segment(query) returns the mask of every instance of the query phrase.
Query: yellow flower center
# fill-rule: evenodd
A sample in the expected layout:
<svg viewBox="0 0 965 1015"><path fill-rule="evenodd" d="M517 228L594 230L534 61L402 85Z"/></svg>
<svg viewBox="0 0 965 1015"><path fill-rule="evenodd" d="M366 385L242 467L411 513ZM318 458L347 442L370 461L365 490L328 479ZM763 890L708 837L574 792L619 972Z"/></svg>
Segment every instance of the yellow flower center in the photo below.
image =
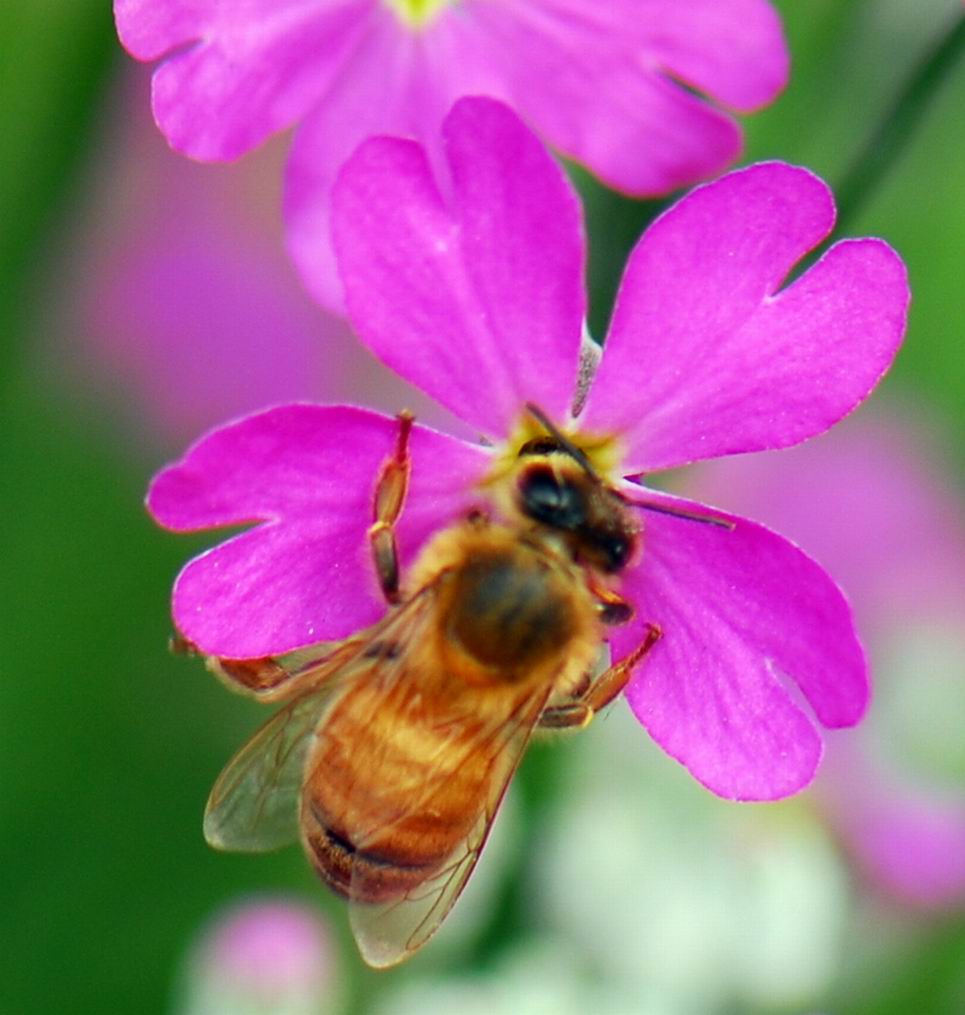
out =
<svg viewBox="0 0 965 1015"><path fill-rule="evenodd" d="M419 28L425 25L435 18L453 0L387 0L388 5L393 9L404 24L412 28Z"/></svg>
<svg viewBox="0 0 965 1015"><path fill-rule="evenodd" d="M560 431L566 439L585 455L595 473L604 481L610 483L616 482L621 476L619 469L625 451L618 439L611 435L593 434L561 426ZM497 483L520 467L520 450L531 441L547 436L547 431L534 416L526 412L509 439L496 450L492 468L484 481L484 486Z"/></svg>

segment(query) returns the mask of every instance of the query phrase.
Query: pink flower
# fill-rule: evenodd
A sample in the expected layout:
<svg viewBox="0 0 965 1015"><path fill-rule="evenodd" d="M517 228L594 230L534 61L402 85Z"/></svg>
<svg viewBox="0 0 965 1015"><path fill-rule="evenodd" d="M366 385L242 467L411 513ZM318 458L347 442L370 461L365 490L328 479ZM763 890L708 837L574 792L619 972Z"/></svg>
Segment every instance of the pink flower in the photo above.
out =
<svg viewBox="0 0 965 1015"><path fill-rule="evenodd" d="M891 362L904 331L908 294L903 263L885 243L872 239L839 242L793 285L777 291L794 263L829 234L835 213L827 186L807 171L778 163L752 166L694 191L653 223L630 257L599 370L575 419L584 311L584 256L579 205L565 178L536 139L506 107L487 99L463 99L446 120L443 139L454 187L448 201L435 188L426 152L413 141L379 137L363 144L344 169L334 193L334 235L351 318L363 342L387 363L489 439L479 446L418 426L411 435L412 478L398 536L406 565L430 536L487 499L479 484L501 457L517 455L527 403L533 403L593 454L599 467L633 501L703 513L710 510L623 479L709 457L790 445L830 427L866 396ZM611 635L617 658L639 644L646 621L660 623L666 635L627 687L631 707L659 744L717 794L766 800L794 792L811 779L822 749L815 725L784 684L791 681L823 726L847 726L859 720L867 699L866 667L848 606L825 572L785 539L737 516L732 531L649 512L641 564L624 571L623 592L637 610L633 621ZM147 503L160 524L179 531L261 522L188 564L175 585L173 618L185 636L211 654L240 657L274 654L318 640L340 638L375 621L382 612L366 543L374 482L397 437L397 422L358 408L291 405L213 431L155 479Z"/></svg>
<svg viewBox="0 0 965 1015"><path fill-rule="evenodd" d="M703 467L691 486L739 510L748 510L781 527L835 571L852 600L874 662L877 686L874 705L859 736L833 741L825 770L814 788L826 812L862 867L881 885L905 901L935 907L965 904L965 795L960 784L964 753L961 734L965 708L965 511L926 446L896 420L857 418L835 433L785 455L760 457L733 463L726 471L716 462Z"/></svg>
<svg viewBox="0 0 965 1015"><path fill-rule="evenodd" d="M765 0L514 0L234 0L114 0L117 28L123 44L137 59L154 60L173 53L154 75L154 116L173 147L204 161L234 159L279 131L299 123L287 171L285 210L291 251L313 293L326 305L341 307L341 294L329 237L329 194L339 168L364 137L381 134L414 136L426 146L442 177L447 163L437 144L441 121L456 97L480 93L509 101L556 148L584 164L611 185L635 195L657 194L717 173L739 155L740 129L719 109L695 97L694 88L724 106L748 112L772 100L787 80L788 57L776 14Z"/></svg>
<svg viewBox="0 0 965 1015"><path fill-rule="evenodd" d="M217 915L193 950L183 998L177 1009L184 1015L213 1015L225 1012L249 1012L253 1015L318 1015L339 1010L336 959L330 933L318 915L306 907L284 899L267 899L238 903Z"/></svg>
<svg viewBox="0 0 965 1015"><path fill-rule="evenodd" d="M304 294L286 259L274 248L277 242L266 215L258 215L252 197L267 179L265 158L211 172L170 154L135 98L132 81L126 81L108 143L116 164L80 243L75 299L83 325L91 384L107 398L128 399L132 413L146 430L178 443L217 421L273 404L319 393L312 376L319 371L316 352L320 343L349 347L338 321L326 318Z"/></svg>
<svg viewBox="0 0 965 1015"><path fill-rule="evenodd" d="M86 214L80 237L70 247L77 253L58 277L58 292L66 292L58 341L51 343L44 369L59 375L72 388L83 382L99 401L123 402L136 426L124 427L125 437L140 429L171 448L218 422L274 404L312 397L328 401L342 400L363 387L378 406L390 409L403 401L425 418L431 418L429 399L416 400L416 393L357 343L343 320L324 315L308 297L277 243L278 229L272 202L264 199L278 170L278 147L266 148L242 165L202 168L169 152L151 123L149 114L135 98L133 74L122 81L104 148L114 153L114 164ZM138 83L144 84L144 70L136 67Z"/></svg>

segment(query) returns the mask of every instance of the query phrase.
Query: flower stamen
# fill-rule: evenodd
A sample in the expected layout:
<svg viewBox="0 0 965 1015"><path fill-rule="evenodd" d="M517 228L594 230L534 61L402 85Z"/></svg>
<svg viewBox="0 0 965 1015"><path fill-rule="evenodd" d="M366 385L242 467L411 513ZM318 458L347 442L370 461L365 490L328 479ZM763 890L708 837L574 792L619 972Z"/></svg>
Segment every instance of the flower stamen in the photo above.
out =
<svg viewBox="0 0 965 1015"><path fill-rule="evenodd" d="M617 438L611 435L594 434L571 429L565 425L557 427L554 423L553 429L573 447L595 476L607 482L613 482L618 476L624 451ZM550 435L542 419L547 419L541 411L534 412L528 406L522 416L519 423L507 440L496 450L492 468L483 483L484 487L499 481L518 466L521 451L526 445Z"/></svg>
<svg viewBox="0 0 965 1015"><path fill-rule="evenodd" d="M406 26L414 29L423 27L439 15L444 8L450 4L452 0L386 0L389 6Z"/></svg>

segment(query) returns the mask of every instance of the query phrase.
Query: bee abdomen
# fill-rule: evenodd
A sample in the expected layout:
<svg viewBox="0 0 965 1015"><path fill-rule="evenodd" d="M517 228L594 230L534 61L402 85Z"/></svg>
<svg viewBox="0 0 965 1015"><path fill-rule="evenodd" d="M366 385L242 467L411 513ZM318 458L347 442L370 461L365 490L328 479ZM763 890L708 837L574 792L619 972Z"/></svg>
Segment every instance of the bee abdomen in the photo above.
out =
<svg viewBox="0 0 965 1015"><path fill-rule="evenodd" d="M377 849L358 849L347 835L326 822L325 818L312 808L311 818L305 821L305 842L309 856L320 877L340 896L370 903L384 902L404 896L407 892L421 884L440 867L445 857L434 857L429 860L405 862L397 855L391 857L382 853Z"/></svg>
<svg viewBox="0 0 965 1015"><path fill-rule="evenodd" d="M337 721L331 723L314 756L302 801L302 827L306 850L321 877L340 895L373 902L398 898L440 870L465 839L473 825L488 771L485 757L463 757L443 732L428 727L396 726L374 719L364 726L353 720L348 731Z"/></svg>

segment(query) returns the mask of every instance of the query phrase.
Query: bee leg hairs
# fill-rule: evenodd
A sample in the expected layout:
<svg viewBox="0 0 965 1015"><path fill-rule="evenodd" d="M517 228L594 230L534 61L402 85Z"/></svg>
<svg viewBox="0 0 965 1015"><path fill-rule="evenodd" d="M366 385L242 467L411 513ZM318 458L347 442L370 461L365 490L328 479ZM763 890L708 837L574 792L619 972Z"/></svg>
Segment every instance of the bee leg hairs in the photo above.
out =
<svg viewBox="0 0 965 1015"><path fill-rule="evenodd" d="M411 464L408 448L409 438L414 419L410 412L404 411L398 415L399 429L395 452L384 464L376 483L373 504L373 522L368 531L376 573L382 593L388 603L393 604L399 602L399 557L394 527L402 512L408 487Z"/></svg>
<svg viewBox="0 0 965 1015"><path fill-rule="evenodd" d="M595 714L611 702L625 687L635 666L642 661L662 635L661 627L648 622L643 640L632 652L606 670L575 700L546 708L540 717L539 726L545 729L583 728L589 724Z"/></svg>

